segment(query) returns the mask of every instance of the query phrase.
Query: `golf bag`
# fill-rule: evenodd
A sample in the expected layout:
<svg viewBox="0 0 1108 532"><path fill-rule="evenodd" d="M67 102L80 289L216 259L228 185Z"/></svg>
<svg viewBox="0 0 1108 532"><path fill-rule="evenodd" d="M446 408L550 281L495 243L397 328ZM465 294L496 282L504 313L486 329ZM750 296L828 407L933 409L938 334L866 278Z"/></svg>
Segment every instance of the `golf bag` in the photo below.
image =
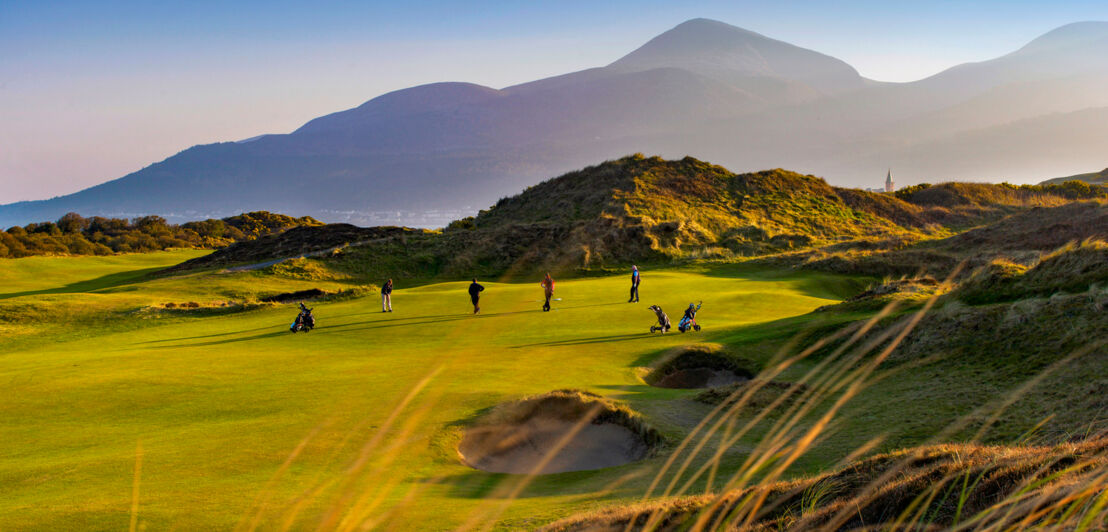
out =
<svg viewBox="0 0 1108 532"><path fill-rule="evenodd" d="M650 333L659 332L664 333L671 329L671 323L666 313L657 305L650 305L649 309L655 312L658 321L657 325L650 326Z"/></svg>
<svg viewBox="0 0 1108 532"><path fill-rule="evenodd" d="M678 325L679 331L683 333L689 331L690 329L699 332L701 329L700 325L696 322L695 318L696 314L702 306L702 302L695 306L690 303Z"/></svg>
<svg viewBox="0 0 1108 532"><path fill-rule="evenodd" d="M315 327L315 320L312 311L313 309L308 308L302 303L300 303L300 311L294 322L290 325L290 331L294 333L302 331L307 333Z"/></svg>

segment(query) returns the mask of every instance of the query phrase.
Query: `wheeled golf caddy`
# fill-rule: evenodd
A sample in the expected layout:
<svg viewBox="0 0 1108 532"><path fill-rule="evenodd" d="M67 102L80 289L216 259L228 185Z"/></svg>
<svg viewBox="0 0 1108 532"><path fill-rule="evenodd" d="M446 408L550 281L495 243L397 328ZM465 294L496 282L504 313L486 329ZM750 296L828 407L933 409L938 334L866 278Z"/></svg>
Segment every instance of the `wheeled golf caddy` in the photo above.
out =
<svg viewBox="0 0 1108 532"><path fill-rule="evenodd" d="M650 326L650 333L658 332L665 333L671 328L671 323L666 313L657 305L650 305L649 309L653 311L656 315L658 320L657 325Z"/></svg>
<svg viewBox="0 0 1108 532"><path fill-rule="evenodd" d="M308 308L301 302L299 305L300 311L294 322L290 325L290 331L294 333L302 331L307 333L315 327L315 319L312 313L312 309Z"/></svg>
<svg viewBox="0 0 1108 532"><path fill-rule="evenodd" d="M678 325L679 331L683 333L692 330L699 332L701 329L700 325L696 322L695 317L702 305L702 301L695 306L691 303L690 303Z"/></svg>

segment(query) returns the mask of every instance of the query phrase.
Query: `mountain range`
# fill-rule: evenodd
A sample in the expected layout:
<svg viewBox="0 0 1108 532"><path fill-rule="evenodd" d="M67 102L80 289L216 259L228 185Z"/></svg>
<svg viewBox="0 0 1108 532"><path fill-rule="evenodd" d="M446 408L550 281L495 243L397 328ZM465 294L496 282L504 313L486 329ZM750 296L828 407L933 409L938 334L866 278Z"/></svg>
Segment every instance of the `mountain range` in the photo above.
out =
<svg viewBox="0 0 1108 532"><path fill-rule="evenodd" d="M956 180L1037 181L1050 176L1103 167L1108 156L1108 22L1082 22L1061 27L1000 58L957 66L912 83L884 83L866 79L844 61L717 21L696 18L674 27L609 65L499 89L466 83L436 83L391 92L350 109L313 119L292 133L257 136L248 140L196 146L123 177L66 196L0 206L0 226L56 218L72 210L87 215L135 216L154 213L175 220L219 217L251 210L268 210L362 224L402 224L436 228L550 176L633 152L706 158L740 171L783 167L824 176L833 185L881 184L889 166L901 184Z"/></svg>

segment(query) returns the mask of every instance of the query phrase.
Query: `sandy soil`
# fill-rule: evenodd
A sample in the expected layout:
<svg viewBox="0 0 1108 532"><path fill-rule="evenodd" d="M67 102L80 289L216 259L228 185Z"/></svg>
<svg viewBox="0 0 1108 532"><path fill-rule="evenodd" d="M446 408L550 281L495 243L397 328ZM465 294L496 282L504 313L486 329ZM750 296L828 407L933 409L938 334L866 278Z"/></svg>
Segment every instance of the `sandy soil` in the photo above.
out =
<svg viewBox="0 0 1108 532"><path fill-rule="evenodd" d="M465 463L475 468L491 472L530 474L554 448L562 438L574 428L575 422L539 415L515 425L478 426L468 430L458 449ZM588 423L538 472L543 474L597 469L625 464L645 457L649 449L639 436L625 427L610 423Z"/></svg>

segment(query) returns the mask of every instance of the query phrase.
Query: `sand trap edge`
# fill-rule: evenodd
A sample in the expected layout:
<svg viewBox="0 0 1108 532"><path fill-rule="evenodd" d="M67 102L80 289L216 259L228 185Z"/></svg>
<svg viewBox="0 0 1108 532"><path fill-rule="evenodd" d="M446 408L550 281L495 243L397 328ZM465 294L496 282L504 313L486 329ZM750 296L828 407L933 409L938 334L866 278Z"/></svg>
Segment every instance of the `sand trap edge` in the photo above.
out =
<svg viewBox="0 0 1108 532"><path fill-rule="evenodd" d="M540 474L595 470L622 465L655 456L666 443L661 433L646 423L642 416L625 405L592 393L579 390L557 390L502 403L476 419L464 430L455 450L460 461L466 466L487 472L523 474L532 472L537 462L553 444L550 439L557 440L588 414L595 412L594 416L569 443ZM633 455L606 462L598 454L610 456L622 445ZM529 458L527 462L503 468L499 458L510 460L512 456ZM578 460L570 453L583 451L588 455ZM634 440L620 441L623 432ZM492 449L487 448L490 444L503 445ZM531 457L520 449L531 451Z"/></svg>
<svg viewBox="0 0 1108 532"><path fill-rule="evenodd" d="M675 386L668 382L678 372L692 371L727 372L733 373L737 380L721 384L731 384L753 378L761 369L754 363L732 354L721 344L692 344L671 349L657 362L653 365L653 369L643 377L644 382L652 386L679 389L702 389L710 386Z"/></svg>

